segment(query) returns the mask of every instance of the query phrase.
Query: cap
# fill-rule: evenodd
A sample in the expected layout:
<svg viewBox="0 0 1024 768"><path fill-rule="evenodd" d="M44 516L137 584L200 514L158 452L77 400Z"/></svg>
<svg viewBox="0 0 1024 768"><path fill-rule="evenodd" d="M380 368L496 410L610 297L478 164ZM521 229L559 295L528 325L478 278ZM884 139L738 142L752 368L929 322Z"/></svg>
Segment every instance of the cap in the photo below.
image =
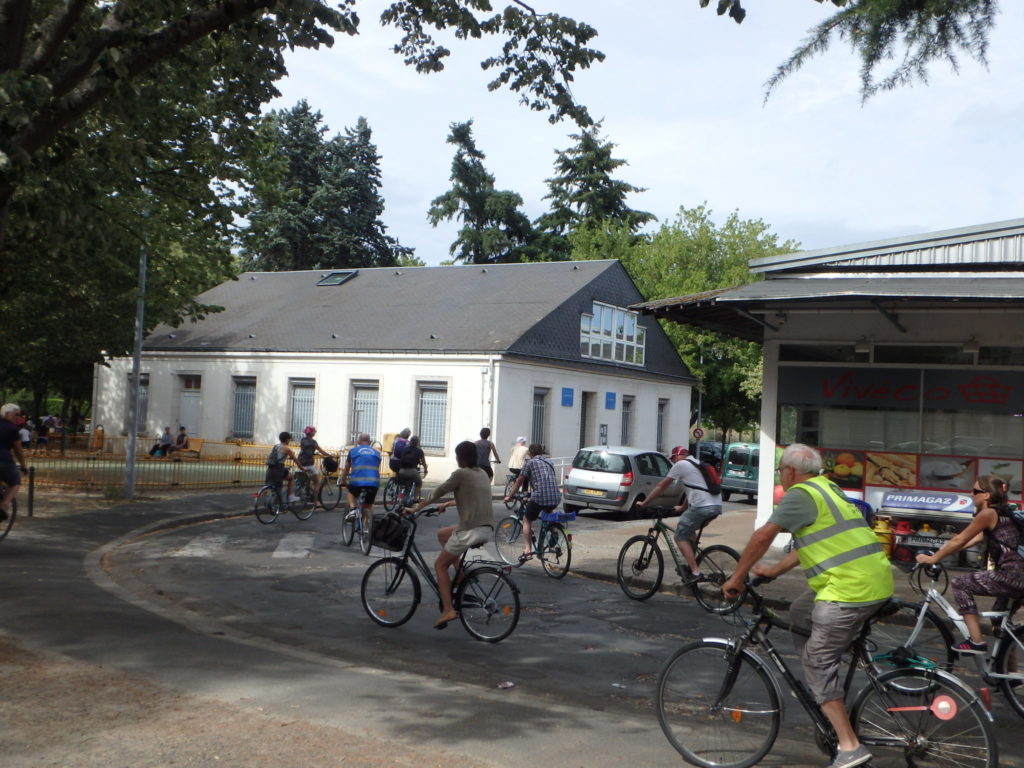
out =
<svg viewBox="0 0 1024 768"><path fill-rule="evenodd" d="M518 443L525 444L527 440L525 436L520 436L516 438L516 443Z"/></svg>
<svg viewBox="0 0 1024 768"><path fill-rule="evenodd" d="M689 454L689 450L684 446L677 446L672 449L671 457L682 456L686 456Z"/></svg>
<svg viewBox="0 0 1024 768"><path fill-rule="evenodd" d="M308 426L304 428L303 433L308 436L315 432L315 427L312 426Z"/></svg>

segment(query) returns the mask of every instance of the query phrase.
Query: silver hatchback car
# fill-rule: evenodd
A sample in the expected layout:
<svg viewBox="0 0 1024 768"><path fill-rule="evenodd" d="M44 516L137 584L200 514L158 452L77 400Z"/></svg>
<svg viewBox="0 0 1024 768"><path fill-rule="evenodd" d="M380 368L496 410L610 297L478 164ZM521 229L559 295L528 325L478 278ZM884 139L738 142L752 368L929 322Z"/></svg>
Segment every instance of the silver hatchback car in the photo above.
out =
<svg viewBox="0 0 1024 768"><path fill-rule="evenodd" d="M637 501L647 498L650 492L668 473L672 463L666 456L656 451L627 447L592 446L580 449L574 458L571 469L563 485L563 507L566 512L577 511L584 508L618 511L633 511ZM673 483L663 495L652 502L656 506L671 506L679 503L683 491Z"/></svg>

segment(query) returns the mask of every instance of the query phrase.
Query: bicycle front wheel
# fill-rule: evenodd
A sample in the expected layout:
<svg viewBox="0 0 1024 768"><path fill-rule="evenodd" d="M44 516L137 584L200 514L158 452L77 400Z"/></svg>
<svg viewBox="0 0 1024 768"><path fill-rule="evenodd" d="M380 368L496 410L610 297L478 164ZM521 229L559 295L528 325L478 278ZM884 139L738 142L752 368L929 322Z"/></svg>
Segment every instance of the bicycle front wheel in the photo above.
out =
<svg viewBox="0 0 1024 768"><path fill-rule="evenodd" d="M17 504L16 499L12 499L9 506L6 519L1 521L0 522L0 540L5 538L13 526L17 512ZM5 487L0 487L0 496L4 493L6 489Z"/></svg>
<svg viewBox="0 0 1024 768"><path fill-rule="evenodd" d="M723 640L702 640L683 646L667 662L658 675L655 704L660 725L667 739L685 760L703 768L746 768L757 763L769 752L778 735L781 719L781 705L777 685L759 658L747 650L736 653L731 642Z"/></svg>
<svg viewBox="0 0 1024 768"><path fill-rule="evenodd" d="M325 477L321 485L319 492L319 502L323 509L327 511L333 510L338 506L341 496L341 490L335 478L329 477Z"/></svg>
<svg viewBox="0 0 1024 768"><path fill-rule="evenodd" d="M568 572L571 561L571 543L563 527L557 523L552 523L547 525L540 542L540 558L545 572L550 576L557 579L563 578Z"/></svg>
<svg viewBox="0 0 1024 768"><path fill-rule="evenodd" d="M878 675L887 672L894 666L908 666L907 661L902 657L909 654L926 660L934 664L936 668L949 672L953 669L956 654L952 650L953 636L946 624L937 614L920 604L904 604L898 612L876 619L871 626L869 641L874 648L870 663Z"/></svg>
<svg viewBox="0 0 1024 768"><path fill-rule="evenodd" d="M357 524L358 512L348 509L344 514L342 526L342 541L345 546L349 546L353 541Z"/></svg>
<svg viewBox="0 0 1024 768"><path fill-rule="evenodd" d="M496 568L478 567L467 573L456 593L455 602L461 622L469 634L479 640L495 643L507 638L516 627L520 613L518 589L510 578Z"/></svg>
<svg viewBox="0 0 1024 768"><path fill-rule="evenodd" d="M729 546L715 545L702 550L696 558L698 568L704 579L691 585L693 596L704 609L712 613L722 615L731 613L738 609L743 601L745 592L733 598L727 598L723 593L721 587L736 569L739 561L739 553Z"/></svg>
<svg viewBox="0 0 1024 768"><path fill-rule="evenodd" d="M254 511L257 518L262 524L269 524L275 521L280 512L281 498L279 491L271 486L264 486L259 492L256 499Z"/></svg>
<svg viewBox="0 0 1024 768"><path fill-rule="evenodd" d="M656 538L642 535L638 535L629 539L623 546L619 553L617 569L617 578L619 586L628 597L635 600L645 600L651 597L659 588L662 582L664 571L664 559L657 542Z"/></svg>
<svg viewBox="0 0 1024 768"><path fill-rule="evenodd" d="M519 518L515 516L507 516L500 521L495 531L494 542L497 554L501 560L510 565L518 565L520 555L523 549L522 542L522 524Z"/></svg>
<svg viewBox="0 0 1024 768"><path fill-rule="evenodd" d="M1007 637L1003 637L994 663L995 673L1003 675L1012 676L999 679L1000 688L1012 707L1020 716L1024 718L1024 624L1013 628Z"/></svg>
<svg viewBox="0 0 1024 768"><path fill-rule="evenodd" d="M421 595L420 584L415 574L404 563L401 558L389 557L374 562L365 572L361 586L361 600L364 608L371 619L381 626L390 627L398 627L410 619L419 604Z"/></svg>
<svg viewBox="0 0 1024 768"><path fill-rule="evenodd" d="M383 503L385 510L389 512L394 511L396 505L398 493L398 485L395 478L391 477L387 482L385 486L383 498Z"/></svg>
<svg viewBox="0 0 1024 768"><path fill-rule="evenodd" d="M890 671L874 679L859 693L851 711L850 719L858 738L871 752L879 764L900 764L958 768L997 768L998 748L990 715L975 692L950 674L941 671L904 668Z"/></svg>

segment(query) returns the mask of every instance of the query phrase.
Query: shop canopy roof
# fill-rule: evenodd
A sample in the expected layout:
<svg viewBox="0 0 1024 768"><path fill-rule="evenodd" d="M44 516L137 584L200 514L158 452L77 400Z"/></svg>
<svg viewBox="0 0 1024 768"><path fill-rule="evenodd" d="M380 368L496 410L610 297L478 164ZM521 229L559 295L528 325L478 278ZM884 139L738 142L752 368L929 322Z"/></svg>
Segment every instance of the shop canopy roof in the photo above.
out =
<svg viewBox="0 0 1024 768"><path fill-rule="evenodd" d="M658 318L691 325L753 341L763 342L765 328L773 328L773 315L785 312L788 307L874 308L897 324L900 307L908 306L950 309L950 301L965 309L987 305L1011 303L1024 306L1024 277L1001 274L963 276L950 274L939 277L913 277L878 275L860 277L844 276L769 279L734 288L729 288L636 304L632 308Z"/></svg>

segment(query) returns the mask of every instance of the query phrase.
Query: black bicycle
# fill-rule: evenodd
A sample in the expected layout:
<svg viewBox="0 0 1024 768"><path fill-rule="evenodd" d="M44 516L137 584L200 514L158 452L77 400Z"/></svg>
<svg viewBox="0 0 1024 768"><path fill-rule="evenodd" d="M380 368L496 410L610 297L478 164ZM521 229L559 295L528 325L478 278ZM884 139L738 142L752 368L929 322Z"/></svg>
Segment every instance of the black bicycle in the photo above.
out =
<svg viewBox="0 0 1024 768"><path fill-rule="evenodd" d="M398 554L378 560L367 569L361 584L361 598L364 609L373 621L384 627L399 627L412 617L421 601L420 577L424 580L440 602L440 594L432 566L427 563L415 541L418 517L438 515L437 506L429 506L413 514L401 516L401 522L409 528L400 536L374 542L381 546L394 549ZM509 575L511 567L503 563L480 559L467 559L468 550L460 559L453 585L453 606L467 632L476 639L492 643L501 641L510 635L517 625L520 614L519 590Z"/></svg>
<svg viewBox="0 0 1024 768"><path fill-rule="evenodd" d="M371 488L365 486L360 488L359 492L356 496L356 509L349 507L345 510L342 525L342 541L345 546L350 546L354 538L358 535L360 549L364 555L368 555L372 547L371 531L372 519L368 512L364 515L363 508Z"/></svg>
<svg viewBox="0 0 1024 768"><path fill-rule="evenodd" d="M297 469L295 483L296 502L286 500L283 481L265 484L255 495L254 513L259 522L266 524L274 523L280 514L289 510L300 520L307 520L312 516L313 508L312 491L307 473Z"/></svg>

